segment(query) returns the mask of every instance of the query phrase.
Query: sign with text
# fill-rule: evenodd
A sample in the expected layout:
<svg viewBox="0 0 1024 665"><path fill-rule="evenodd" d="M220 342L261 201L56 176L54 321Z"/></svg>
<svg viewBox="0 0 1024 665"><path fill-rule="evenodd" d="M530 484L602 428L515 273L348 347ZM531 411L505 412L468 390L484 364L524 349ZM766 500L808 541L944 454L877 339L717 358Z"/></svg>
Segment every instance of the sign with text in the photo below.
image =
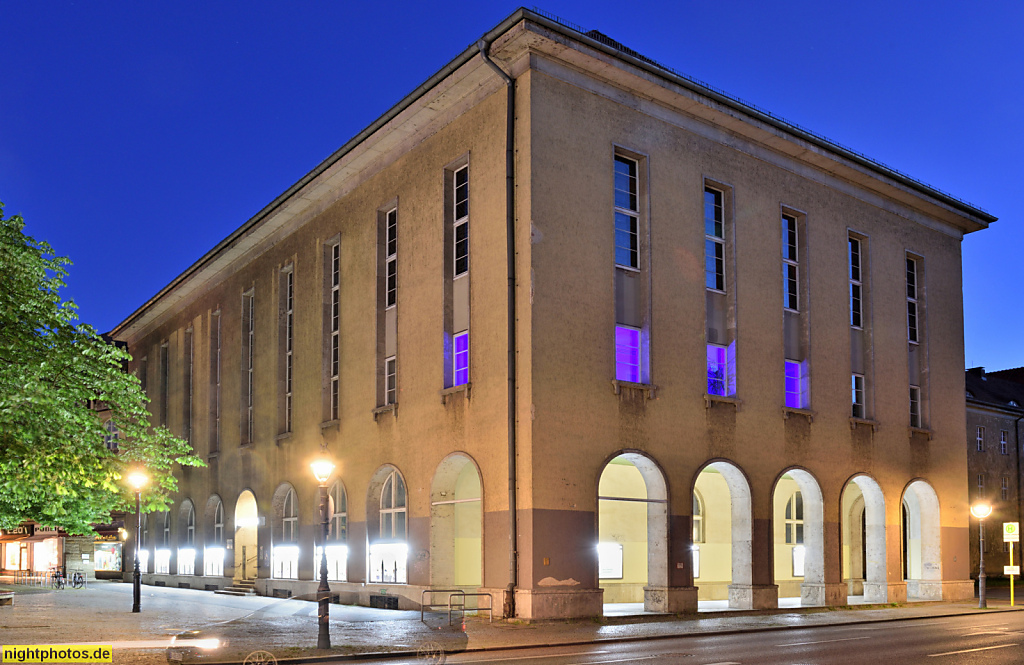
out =
<svg viewBox="0 0 1024 665"><path fill-rule="evenodd" d="M1003 542L1019 542L1019 522L1003 522Z"/></svg>
<svg viewBox="0 0 1024 665"><path fill-rule="evenodd" d="M1004 575L1020 575L1020 566L1016 565L1014 566L1004 566Z"/></svg>

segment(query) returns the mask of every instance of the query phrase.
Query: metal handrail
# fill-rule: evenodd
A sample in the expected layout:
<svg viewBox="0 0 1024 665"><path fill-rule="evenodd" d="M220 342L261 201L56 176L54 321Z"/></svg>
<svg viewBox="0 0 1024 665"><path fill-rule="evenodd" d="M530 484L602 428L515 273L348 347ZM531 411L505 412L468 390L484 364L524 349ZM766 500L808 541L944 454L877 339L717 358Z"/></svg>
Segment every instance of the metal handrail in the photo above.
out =
<svg viewBox="0 0 1024 665"><path fill-rule="evenodd" d="M421 622L424 621L424 611L426 607L430 609L444 607L445 605L426 604L424 601L427 594L443 593L458 594L466 595L464 591L460 589L425 589L421 591Z"/></svg>
<svg viewBox="0 0 1024 665"><path fill-rule="evenodd" d="M481 597L486 596L489 600L489 606L485 608L476 607L477 613L482 609L486 609L489 613L489 622L493 623L493 597L491 593L484 592L468 593L462 592L461 597L462 602L461 606L453 606L452 601L454 597L460 594L454 593L449 593L448 604L449 625L452 625L452 613L455 607L460 607L464 617L466 611L465 600L468 597Z"/></svg>

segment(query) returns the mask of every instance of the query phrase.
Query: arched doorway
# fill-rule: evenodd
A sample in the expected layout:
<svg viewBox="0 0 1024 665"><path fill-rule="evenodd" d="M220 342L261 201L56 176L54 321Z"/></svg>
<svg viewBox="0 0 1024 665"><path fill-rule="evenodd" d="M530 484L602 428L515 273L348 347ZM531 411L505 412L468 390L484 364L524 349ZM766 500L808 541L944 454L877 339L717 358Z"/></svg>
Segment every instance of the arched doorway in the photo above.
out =
<svg viewBox="0 0 1024 665"><path fill-rule="evenodd" d="M886 602L888 597L886 569L885 506L882 490L875 480L865 475L858 475L851 479L844 489L841 501L844 579L848 582L849 596L862 596L863 602Z"/></svg>
<svg viewBox="0 0 1024 665"><path fill-rule="evenodd" d="M942 600L941 541L939 504L937 495L931 485L922 480L915 480L908 485L904 493L902 505L903 579L907 582L907 599L920 600Z"/></svg>
<svg viewBox="0 0 1024 665"><path fill-rule="evenodd" d="M752 519L750 486L743 472L731 462L717 461L708 464L698 473L694 486L694 504L700 503L702 513L699 521L702 533L699 542L695 539L693 553L694 585L698 587L698 609L725 607L737 609L753 609L752 568Z"/></svg>
<svg viewBox="0 0 1024 665"><path fill-rule="evenodd" d="M385 465L376 471L368 486L366 508L367 512L368 570L368 580L372 583L408 584L408 495L403 474L393 465Z"/></svg>
<svg viewBox="0 0 1024 665"><path fill-rule="evenodd" d="M822 606L826 604L824 580L824 514L822 493L816 480L810 473L802 469L790 469L777 480L773 495L774 553L774 579L779 588L780 604L798 604L794 601L783 603L782 598L799 598L799 606Z"/></svg>
<svg viewBox="0 0 1024 665"><path fill-rule="evenodd" d="M603 468L598 485L598 570L599 583L604 592L605 613L612 611L613 605L642 603L645 611L665 611L665 593L651 590L666 589L668 580L668 494L664 475L655 462L643 454L627 452L615 456Z"/></svg>
<svg viewBox="0 0 1024 665"><path fill-rule="evenodd" d="M431 488L430 555L430 580L433 587L463 587L474 590L482 584L482 492L480 475L474 460L464 453L454 453L443 459L435 472Z"/></svg>
<svg viewBox="0 0 1024 665"><path fill-rule="evenodd" d="M259 518L256 497L250 490L243 490L237 499L234 515L235 534L233 543L235 568L234 573L234 580L250 580L257 578L258 555L257 542L257 529L259 525Z"/></svg>

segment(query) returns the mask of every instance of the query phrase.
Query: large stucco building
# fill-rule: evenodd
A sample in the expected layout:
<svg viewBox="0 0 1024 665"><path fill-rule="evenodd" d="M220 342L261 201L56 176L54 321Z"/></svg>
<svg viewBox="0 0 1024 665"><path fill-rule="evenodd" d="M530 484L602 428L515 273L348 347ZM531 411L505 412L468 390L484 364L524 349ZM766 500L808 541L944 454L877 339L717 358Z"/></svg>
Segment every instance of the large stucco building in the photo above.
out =
<svg viewBox="0 0 1024 665"><path fill-rule="evenodd" d="M811 605L969 597L960 242L964 234L986 228L992 215L658 65L597 32L584 33L533 12L520 9L209 252L112 331L129 346L158 421L187 437L210 466L184 471L173 511L145 517L146 583L215 588L249 577L262 594L312 592L319 492L308 465L324 449L336 463L329 548L332 590L343 601L417 607L424 588L482 589L509 613L526 618L600 615L605 602L640 602L654 611L691 611L716 600L738 608L776 607L780 596Z"/></svg>

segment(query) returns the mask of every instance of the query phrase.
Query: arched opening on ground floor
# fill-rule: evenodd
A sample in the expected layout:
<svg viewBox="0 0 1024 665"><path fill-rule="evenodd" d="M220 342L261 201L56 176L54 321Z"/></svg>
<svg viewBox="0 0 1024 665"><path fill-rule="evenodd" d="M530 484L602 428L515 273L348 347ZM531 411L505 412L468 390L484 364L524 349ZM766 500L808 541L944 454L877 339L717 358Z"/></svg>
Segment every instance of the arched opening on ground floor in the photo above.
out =
<svg viewBox="0 0 1024 665"><path fill-rule="evenodd" d="M902 525L902 560L903 578L906 582L908 600L942 600L941 569L941 526L938 497L931 485L922 480L915 480L908 485L904 493L901 509Z"/></svg>
<svg viewBox="0 0 1024 665"><path fill-rule="evenodd" d="M700 471L694 484L693 555L694 585L698 587L698 598L700 610L727 607L735 609L751 609L753 605L752 572L752 518L750 485L742 471L731 462L717 461L708 464Z"/></svg>
<svg viewBox="0 0 1024 665"><path fill-rule="evenodd" d="M251 580L257 577L258 554L257 541L257 530L259 523L258 507L255 495L249 490L243 490L237 499L234 514L234 524L235 530L233 546L234 552L234 580Z"/></svg>
<svg viewBox="0 0 1024 665"><path fill-rule="evenodd" d="M825 606L823 500L820 486L810 473L802 469L790 469L778 479L773 494L774 580L779 588L780 605L798 604L804 606ZM794 599L784 603L784 598Z"/></svg>
<svg viewBox="0 0 1024 665"><path fill-rule="evenodd" d="M865 475L857 475L850 480L844 489L841 500L843 576L848 586L848 595L853 598L862 597L864 602L886 602L888 595L886 568L885 516L885 505L882 490L875 480Z"/></svg>
<svg viewBox="0 0 1024 665"><path fill-rule="evenodd" d="M408 584L408 496L403 474L393 465L387 464L377 469L368 484L366 505L367 553L367 579L372 583L385 583Z"/></svg>
<svg viewBox="0 0 1024 665"><path fill-rule="evenodd" d="M480 474L473 459L464 453L453 453L442 460L435 472L431 488L430 559L430 584L436 588L462 588L467 591L474 590L482 584L482 490Z"/></svg>
<svg viewBox="0 0 1024 665"><path fill-rule="evenodd" d="M599 583L604 592L605 613L620 613L626 605L642 605L645 611L659 611L654 598L664 594L649 595L649 589L665 589L668 581L668 494L664 474L654 461L641 453L627 452L615 456L602 469L598 485L598 551Z"/></svg>

